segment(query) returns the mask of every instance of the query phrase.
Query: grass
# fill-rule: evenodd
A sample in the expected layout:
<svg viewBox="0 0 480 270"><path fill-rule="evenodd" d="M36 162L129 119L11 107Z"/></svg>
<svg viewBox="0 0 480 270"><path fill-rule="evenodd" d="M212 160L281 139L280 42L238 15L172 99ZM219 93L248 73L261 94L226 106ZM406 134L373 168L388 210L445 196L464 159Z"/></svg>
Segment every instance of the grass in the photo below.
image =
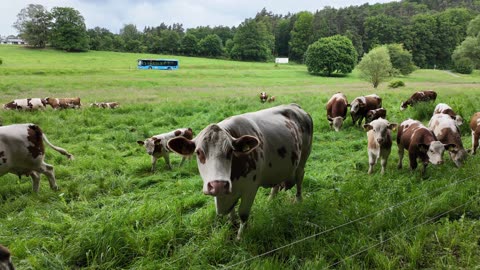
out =
<svg viewBox="0 0 480 270"><path fill-rule="evenodd" d="M342 78L327 78L307 75L305 66L267 63L250 63L172 56L180 59L181 70L168 72L134 70L137 58L161 56L104 52L71 54L50 50L32 50L11 46L0 46L0 57L5 61L0 68L0 102L5 103L15 98L52 96L59 97L80 96L84 105L96 101L119 101L122 107L112 110L84 107L78 110L26 112L2 111L0 116L4 124L31 122L39 124L54 144L63 147L76 156L73 162L48 149L45 161L54 165L60 192L51 191L43 175L39 194L33 194L29 178L7 175L0 177L0 242L12 250L14 262L19 269L212 269L231 267L235 269L417 269L476 268L480 259L479 239L480 223L478 156L470 156L463 168L456 168L448 157L442 166L428 166L426 179L421 179L419 171L397 170L398 154L394 144L385 175L380 176L378 163L374 175L369 175L365 131L352 125L349 117L340 133L330 130L326 120L325 103L334 92L343 91L349 99L374 92L382 96L389 121L399 123L409 117L428 122L434 104L426 104L399 112L400 101L409 97L413 91L433 89L439 93L437 101L449 104L467 120L478 109L480 74L456 77L439 70L419 70L407 77L400 78L407 85L401 89L387 89L388 82L381 84L379 89L373 89L355 73ZM201 194L202 182L193 159L179 169L180 157L171 155L174 170L168 171L160 159L156 173L150 173L150 158L135 141L180 127L190 127L197 133L207 125L233 115L290 102L299 103L314 118L314 146L306 168L303 203L294 204L295 190L283 192L273 201L268 200L269 189L259 189L242 241L235 241L235 231L226 217L216 217L212 198ZM261 89L278 97L276 104L261 104L257 99ZM471 148L470 133L466 124L461 127L465 148Z"/></svg>

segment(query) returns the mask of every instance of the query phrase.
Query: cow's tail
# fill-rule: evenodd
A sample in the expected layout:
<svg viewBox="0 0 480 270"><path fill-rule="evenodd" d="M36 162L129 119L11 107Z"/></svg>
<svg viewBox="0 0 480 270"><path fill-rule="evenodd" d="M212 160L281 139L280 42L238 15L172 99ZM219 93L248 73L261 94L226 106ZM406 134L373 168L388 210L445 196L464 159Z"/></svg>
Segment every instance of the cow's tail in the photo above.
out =
<svg viewBox="0 0 480 270"><path fill-rule="evenodd" d="M49 142L49 141L44 133L42 133L42 137L45 142L52 148L58 152L68 157L68 159L73 160L74 158L74 156L64 149L60 147L58 147Z"/></svg>

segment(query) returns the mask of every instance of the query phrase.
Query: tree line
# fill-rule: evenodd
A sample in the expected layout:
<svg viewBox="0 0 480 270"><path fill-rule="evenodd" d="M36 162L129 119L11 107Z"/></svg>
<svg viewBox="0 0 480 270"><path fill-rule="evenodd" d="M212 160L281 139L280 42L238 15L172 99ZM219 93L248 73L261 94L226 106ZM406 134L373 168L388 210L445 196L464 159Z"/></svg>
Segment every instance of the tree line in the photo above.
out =
<svg viewBox="0 0 480 270"><path fill-rule="evenodd" d="M162 23L157 26L150 26L140 30L133 24L124 25L118 34L113 33L107 29L99 27L87 30L83 18L79 12L72 8L54 7L50 12L40 5L29 5L21 10L14 25L22 38L28 42L30 46L42 48L48 45L65 51L80 51L93 50L181 55L226 58L249 61L269 61L277 56L288 57L293 61L304 63L307 48L320 39L340 35L350 39L356 51L356 57L360 58L367 52L380 45L389 44L402 44L404 49L411 52L413 61L419 68L451 68L455 66L451 56L455 50L467 37L467 25L480 12L480 2L475 0L458 0L454 1L432 0L402 0L404 1L381 4L354 6L339 9L327 7L312 13L306 11L287 15L275 14L263 9L252 18L247 18L239 26L202 26L186 29L180 23L169 25ZM471 65L466 59L466 52L457 52L457 58ZM471 37L469 47L474 44Z"/></svg>

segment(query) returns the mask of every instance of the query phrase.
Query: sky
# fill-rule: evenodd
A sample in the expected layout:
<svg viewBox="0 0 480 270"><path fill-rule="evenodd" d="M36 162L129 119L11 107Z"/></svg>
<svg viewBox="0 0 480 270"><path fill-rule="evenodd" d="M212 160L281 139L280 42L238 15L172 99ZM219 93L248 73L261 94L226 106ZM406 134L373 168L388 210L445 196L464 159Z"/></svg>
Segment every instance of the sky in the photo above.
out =
<svg viewBox="0 0 480 270"><path fill-rule="evenodd" d="M87 29L93 28L98 26L109 29L112 33L117 33L126 24L135 24L141 32L145 26L158 26L163 22L168 25L175 23L181 23L185 29L200 26L237 26L247 18L251 18L264 8L276 14L295 13L301 11L309 11L314 12L327 6L338 8L356 5L394 2L390 0L378 0L374 1L354 0L0 0L0 36L19 34L12 26L17 19L17 14L30 4L41 4L49 11L54 7L71 7L79 11L84 18Z"/></svg>

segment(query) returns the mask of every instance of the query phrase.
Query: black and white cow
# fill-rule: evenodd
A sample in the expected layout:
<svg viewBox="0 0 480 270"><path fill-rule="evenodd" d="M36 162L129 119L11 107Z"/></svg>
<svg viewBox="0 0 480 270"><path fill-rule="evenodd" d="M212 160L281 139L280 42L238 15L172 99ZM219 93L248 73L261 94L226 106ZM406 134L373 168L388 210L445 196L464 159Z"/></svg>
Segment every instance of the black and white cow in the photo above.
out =
<svg viewBox="0 0 480 270"><path fill-rule="evenodd" d="M271 196L273 198L280 188L289 189L295 185L297 189L296 195L297 201L302 199L301 188L304 175L304 168L312 147L313 125L312 118L296 104L290 104L230 117L216 124L210 124L205 128L192 140L180 137L169 140L168 144L169 148L178 153L186 156L196 154L198 168L204 183L203 188L204 194L214 196L217 215L229 214L231 219L235 221L235 206L240 198L239 213L241 222L237 237L239 239L246 225L253 202L259 187L272 187Z"/></svg>

